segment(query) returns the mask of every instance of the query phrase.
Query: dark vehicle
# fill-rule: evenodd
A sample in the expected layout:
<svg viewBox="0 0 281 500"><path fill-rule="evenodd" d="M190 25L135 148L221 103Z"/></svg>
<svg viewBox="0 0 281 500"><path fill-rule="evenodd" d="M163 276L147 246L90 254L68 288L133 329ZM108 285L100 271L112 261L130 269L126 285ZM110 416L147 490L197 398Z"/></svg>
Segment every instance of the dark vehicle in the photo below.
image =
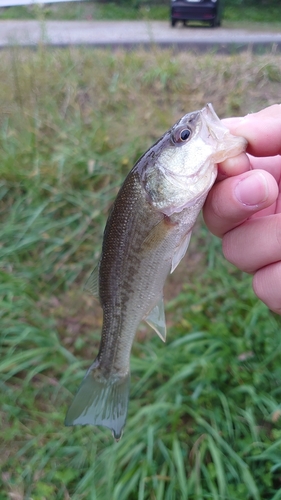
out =
<svg viewBox="0 0 281 500"><path fill-rule="evenodd" d="M221 0L171 0L171 26L175 26L178 21L183 21L185 25L187 21L201 21L208 22L212 27L220 26L221 22Z"/></svg>

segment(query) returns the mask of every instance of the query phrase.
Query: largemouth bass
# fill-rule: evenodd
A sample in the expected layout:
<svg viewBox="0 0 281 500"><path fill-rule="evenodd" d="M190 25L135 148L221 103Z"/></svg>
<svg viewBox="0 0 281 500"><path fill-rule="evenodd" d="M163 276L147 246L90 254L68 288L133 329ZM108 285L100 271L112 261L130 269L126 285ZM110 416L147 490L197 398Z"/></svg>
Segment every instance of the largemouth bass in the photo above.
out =
<svg viewBox="0 0 281 500"><path fill-rule="evenodd" d="M66 425L88 424L104 426L110 428L116 440L120 439L126 420L129 395L130 369L130 354L134 338L139 324L143 319L153 327L163 341L166 337L166 330L163 297L163 286L168 275L177 267L188 247L193 226L217 175L217 164L244 151L246 147L246 139L232 135L219 119L210 103L201 110L186 114L139 159L126 178L118 194L108 219L104 233L101 259L90 277L87 287L100 301L103 311L103 324L99 351L96 359L88 371L68 411L65 421Z"/></svg>

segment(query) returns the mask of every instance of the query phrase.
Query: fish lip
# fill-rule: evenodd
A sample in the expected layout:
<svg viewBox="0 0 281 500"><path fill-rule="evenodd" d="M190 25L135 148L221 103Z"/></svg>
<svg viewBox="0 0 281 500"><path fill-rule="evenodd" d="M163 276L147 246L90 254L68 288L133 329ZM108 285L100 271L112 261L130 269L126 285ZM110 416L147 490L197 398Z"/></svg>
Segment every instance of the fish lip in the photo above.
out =
<svg viewBox="0 0 281 500"><path fill-rule="evenodd" d="M214 109L212 104L211 103L207 103L205 107L204 105L204 108L202 108L201 112L203 116L205 115L211 117L217 121L221 122L220 121L220 120Z"/></svg>

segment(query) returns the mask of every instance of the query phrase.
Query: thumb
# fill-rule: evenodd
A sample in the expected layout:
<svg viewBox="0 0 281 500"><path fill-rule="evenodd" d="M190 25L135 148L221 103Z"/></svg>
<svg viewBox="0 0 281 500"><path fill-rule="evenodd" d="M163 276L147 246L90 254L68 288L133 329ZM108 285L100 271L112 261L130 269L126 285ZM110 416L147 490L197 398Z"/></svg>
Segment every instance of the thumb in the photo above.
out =
<svg viewBox="0 0 281 500"><path fill-rule="evenodd" d="M227 232L239 225L245 220L255 213L273 204L278 196L278 187L276 181L272 175L265 171L256 169L234 177L230 177L214 185L207 197L203 210L204 219L207 226L213 234L221 237Z"/></svg>

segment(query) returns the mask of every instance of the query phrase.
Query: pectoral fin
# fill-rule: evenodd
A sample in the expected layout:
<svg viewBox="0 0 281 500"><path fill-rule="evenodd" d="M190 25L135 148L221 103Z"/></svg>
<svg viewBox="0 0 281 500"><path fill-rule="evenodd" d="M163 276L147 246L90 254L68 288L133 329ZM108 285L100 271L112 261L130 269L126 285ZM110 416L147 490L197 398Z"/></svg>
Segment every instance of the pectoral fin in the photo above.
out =
<svg viewBox="0 0 281 500"><path fill-rule="evenodd" d="M142 246L145 246L147 250L155 249L158 245L160 241L161 242L165 236L166 233L170 230L170 226L168 222L168 217L165 217L164 214L159 214L159 219L155 224L150 230L150 231L142 243Z"/></svg>
<svg viewBox="0 0 281 500"><path fill-rule="evenodd" d="M144 319L156 332L162 341L165 342L166 340L166 323L165 319L164 302L162 297L159 302L157 304Z"/></svg>
<svg viewBox="0 0 281 500"><path fill-rule="evenodd" d="M99 271L100 263L99 261L97 265L94 269L85 284L84 289L94 296L95 298L99 299Z"/></svg>
<svg viewBox="0 0 281 500"><path fill-rule="evenodd" d="M189 245L190 240L192 232L193 231L189 231L182 240L180 244L176 249L172 259L171 270L170 272L172 273L178 265L184 256L186 252Z"/></svg>

